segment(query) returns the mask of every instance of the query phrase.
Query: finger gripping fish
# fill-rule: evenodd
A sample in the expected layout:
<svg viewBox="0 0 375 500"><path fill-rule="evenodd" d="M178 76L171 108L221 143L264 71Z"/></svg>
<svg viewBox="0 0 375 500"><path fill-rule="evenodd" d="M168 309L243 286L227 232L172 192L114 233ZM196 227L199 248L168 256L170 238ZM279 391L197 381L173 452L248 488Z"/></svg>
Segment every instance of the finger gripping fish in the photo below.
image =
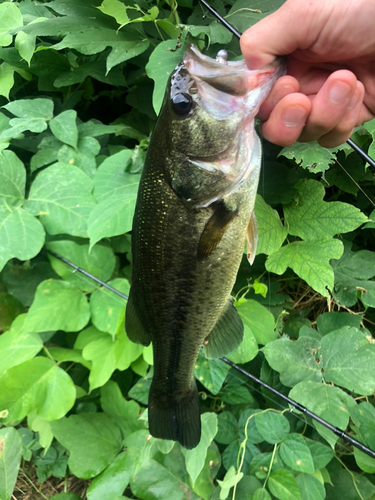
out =
<svg viewBox="0 0 375 500"><path fill-rule="evenodd" d="M232 303L231 292L241 260L245 239L247 239L248 258L252 262L255 256L257 236L256 221L253 212L261 161L261 145L254 129L254 117L275 81L283 73L280 61L256 71L248 70L244 61L226 62L226 52L221 50L215 60L203 55L192 45L185 53L182 61L174 70L167 86L164 102L153 133L140 183L132 231L132 251L133 259L132 282L126 314L126 331L131 341L147 346L153 342L154 373L149 395L149 432L155 437L179 441L185 448L192 449L199 443L201 432L199 399L194 376L194 368L202 343L207 358L214 359L225 355L237 348L243 337L243 325Z"/></svg>

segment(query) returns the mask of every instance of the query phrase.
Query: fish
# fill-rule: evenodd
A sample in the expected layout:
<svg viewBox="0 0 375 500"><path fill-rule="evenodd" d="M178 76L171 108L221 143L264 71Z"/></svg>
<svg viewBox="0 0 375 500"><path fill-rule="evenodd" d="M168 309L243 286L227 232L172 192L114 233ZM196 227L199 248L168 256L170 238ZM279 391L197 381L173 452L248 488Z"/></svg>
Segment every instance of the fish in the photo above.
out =
<svg viewBox="0 0 375 500"><path fill-rule="evenodd" d="M153 344L153 377L149 393L148 414L150 435L159 438L177 441L185 448L192 449L198 445L201 437L200 402L193 370L202 345L207 359L217 359L235 350L243 340L243 324L234 306L231 294L243 253L246 239L248 260L252 263L256 253L257 229L254 207L261 163L261 144L254 127L254 118L277 78L283 74L283 65L279 59L260 70L250 71L244 61L227 61L227 52L220 50L215 60L203 54L191 44L169 78L162 107L151 138L139 186L132 229L132 273L130 294L126 310L125 327L129 340L147 346Z"/></svg>

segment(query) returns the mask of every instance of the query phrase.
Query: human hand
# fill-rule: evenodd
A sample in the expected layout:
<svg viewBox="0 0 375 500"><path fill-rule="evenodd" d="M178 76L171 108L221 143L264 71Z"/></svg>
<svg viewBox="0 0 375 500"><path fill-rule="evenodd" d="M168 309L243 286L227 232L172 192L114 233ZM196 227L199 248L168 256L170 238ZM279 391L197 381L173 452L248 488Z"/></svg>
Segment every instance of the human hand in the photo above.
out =
<svg viewBox="0 0 375 500"><path fill-rule="evenodd" d="M276 56L285 55L287 63L287 75L280 78L261 107L258 117L262 120L261 130L266 139L282 146L292 145L295 141L305 142L317 140L324 147L334 147L346 141L350 136L354 127L375 117L375 31L372 26L375 16L375 3L367 0L288 0L279 10L259 22L244 33L241 38L241 49L249 69L257 69L272 61Z"/></svg>

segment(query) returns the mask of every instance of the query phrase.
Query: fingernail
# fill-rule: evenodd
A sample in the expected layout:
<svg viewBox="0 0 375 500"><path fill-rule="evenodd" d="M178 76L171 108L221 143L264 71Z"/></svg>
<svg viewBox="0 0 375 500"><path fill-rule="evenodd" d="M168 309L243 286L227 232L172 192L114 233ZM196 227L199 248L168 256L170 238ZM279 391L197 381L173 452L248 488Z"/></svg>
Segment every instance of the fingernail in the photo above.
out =
<svg viewBox="0 0 375 500"><path fill-rule="evenodd" d="M287 127L295 127L299 126L304 125L307 117L307 112L304 107L298 106L294 106L286 109L282 115L282 119L284 123Z"/></svg>
<svg viewBox="0 0 375 500"><path fill-rule="evenodd" d="M336 81L329 91L329 97L330 101L334 104L342 104L348 97L352 90L352 87L346 83L340 81Z"/></svg>
<svg viewBox="0 0 375 500"><path fill-rule="evenodd" d="M347 108L347 109L351 109L355 107L359 100L360 96L360 93L357 89L354 94L350 100L348 105Z"/></svg>

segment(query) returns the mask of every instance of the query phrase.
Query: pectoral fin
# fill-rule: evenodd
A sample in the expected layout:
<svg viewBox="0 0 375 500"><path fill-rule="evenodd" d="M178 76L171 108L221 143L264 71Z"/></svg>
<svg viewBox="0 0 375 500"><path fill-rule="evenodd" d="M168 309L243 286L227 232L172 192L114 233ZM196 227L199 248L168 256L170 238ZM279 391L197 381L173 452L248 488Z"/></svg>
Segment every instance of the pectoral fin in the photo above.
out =
<svg viewBox="0 0 375 500"><path fill-rule="evenodd" d="M130 294L126 309L125 318L125 330L128 337L132 342L147 346L151 343L151 339L150 335L146 332L141 323L137 312L134 305L134 300L130 291Z"/></svg>
<svg viewBox="0 0 375 500"><path fill-rule="evenodd" d="M197 257L199 260L210 255L218 246L231 222L237 216L238 212L237 208L230 210L223 202L218 204L211 218L208 220L201 236L198 248Z"/></svg>
<svg viewBox="0 0 375 500"><path fill-rule="evenodd" d="M257 245L258 241L258 229L256 217L254 210L249 222L246 235L247 247L247 258L251 266L253 264L256 254Z"/></svg>
<svg viewBox="0 0 375 500"><path fill-rule="evenodd" d="M204 342L204 353L208 359L216 359L226 355L236 349L242 341L244 328L242 321L237 312L231 299L212 330Z"/></svg>

